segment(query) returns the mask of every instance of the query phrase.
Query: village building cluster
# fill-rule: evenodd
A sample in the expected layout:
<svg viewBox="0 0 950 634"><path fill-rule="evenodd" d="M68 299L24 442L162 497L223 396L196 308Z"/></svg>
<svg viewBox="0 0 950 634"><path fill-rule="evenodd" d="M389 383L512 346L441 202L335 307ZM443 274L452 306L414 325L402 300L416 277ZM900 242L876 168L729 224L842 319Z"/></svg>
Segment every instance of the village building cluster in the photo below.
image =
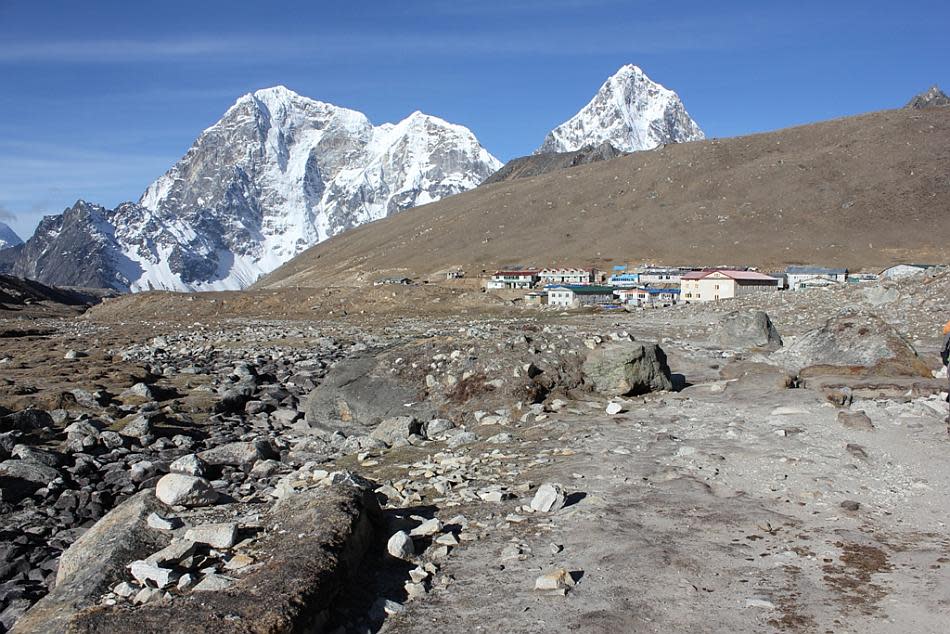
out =
<svg viewBox="0 0 950 634"><path fill-rule="evenodd" d="M486 290L527 291L524 298L525 306L571 308L591 306L656 308L685 303L719 301L755 293L827 287L865 282L918 273L931 265L904 264L891 267L879 273L851 273L847 269L815 266L790 266L784 271L767 273L743 267L725 268L673 267L644 266L640 267L615 266L610 272L583 268L538 268L515 266L494 272L485 283Z"/></svg>

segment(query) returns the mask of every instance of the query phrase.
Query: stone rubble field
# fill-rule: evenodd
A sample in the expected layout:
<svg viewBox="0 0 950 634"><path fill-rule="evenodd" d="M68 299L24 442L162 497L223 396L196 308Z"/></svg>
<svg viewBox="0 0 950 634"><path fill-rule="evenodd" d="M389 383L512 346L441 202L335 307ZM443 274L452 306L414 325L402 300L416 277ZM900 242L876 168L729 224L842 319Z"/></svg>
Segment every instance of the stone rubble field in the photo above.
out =
<svg viewBox="0 0 950 634"><path fill-rule="evenodd" d="M274 321L251 315L188 323L172 320L130 323L84 318L39 320L6 328L0 348L0 632L283 632L660 631L943 632L950 617L950 503L946 387L935 352L950 297L950 273L938 273L868 286L753 296L716 304L606 314L545 312L401 318Z"/></svg>

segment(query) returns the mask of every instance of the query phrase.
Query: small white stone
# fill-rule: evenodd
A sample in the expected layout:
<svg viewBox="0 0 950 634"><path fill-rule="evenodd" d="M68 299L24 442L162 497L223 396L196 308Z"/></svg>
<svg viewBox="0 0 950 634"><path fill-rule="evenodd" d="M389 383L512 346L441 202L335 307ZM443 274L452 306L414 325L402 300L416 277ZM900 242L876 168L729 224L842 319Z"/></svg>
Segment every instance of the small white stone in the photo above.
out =
<svg viewBox="0 0 950 634"><path fill-rule="evenodd" d="M425 586L421 583L410 582L406 582L404 586L408 599L413 600L425 596L426 594Z"/></svg>
<svg viewBox="0 0 950 634"><path fill-rule="evenodd" d="M190 573L185 573L179 580L177 584L178 591L185 591L189 589L194 585L195 579Z"/></svg>
<svg viewBox="0 0 950 634"><path fill-rule="evenodd" d="M575 584L573 579L569 572L562 568L558 568L536 578L535 585L535 590L561 595L566 594L569 589L573 588Z"/></svg>
<svg viewBox="0 0 950 634"><path fill-rule="evenodd" d="M558 510L564 506L565 498L563 487L555 483L546 483L541 485L532 500L530 505L533 510L537 512L553 512Z"/></svg>
<svg viewBox="0 0 950 634"><path fill-rule="evenodd" d="M214 548L219 548L223 549L230 548L234 545L237 539L238 531L237 523L218 523L216 524L207 524L189 528L185 533L185 539L198 543L206 544Z"/></svg>
<svg viewBox="0 0 950 634"><path fill-rule="evenodd" d="M169 545L146 558L146 562L158 565L175 564L193 553L195 545L192 541L180 539L175 539Z"/></svg>
<svg viewBox="0 0 950 634"><path fill-rule="evenodd" d="M145 604L162 596L162 592L160 589L148 587L144 587L137 593L133 599L133 603L137 605Z"/></svg>
<svg viewBox="0 0 950 634"><path fill-rule="evenodd" d="M218 591L226 589L233 584L233 579L213 573L205 575L202 579L193 589L194 592L213 591Z"/></svg>
<svg viewBox="0 0 950 634"><path fill-rule="evenodd" d="M151 528L159 530L173 530L182 524L178 518L166 518L152 511L147 518L147 525Z"/></svg>
<svg viewBox="0 0 950 634"><path fill-rule="evenodd" d="M775 609L775 604L769 600L758 598L748 598L745 602L745 606L755 608Z"/></svg>
<svg viewBox="0 0 950 634"><path fill-rule="evenodd" d="M376 618L382 619L386 616L390 616L402 613L406 611L406 607L397 602L381 597L373 604L369 612Z"/></svg>
<svg viewBox="0 0 950 634"><path fill-rule="evenodd" d="M177 576L174 571L143 560L139 560L131 563L129 566L132 576L144 586L150 582L159 588L163 588L177 580Z"/></svg>
<svg viewBox="0 0 950 634"><path fill-rule="evenodd" d="M415 553L415 548L411 537L404 531L399 531L389 538L387 545L387 551L392 557L405 560L411 558Z"/></svg>
<svg viewBox="0 0 950 634"><path fill-rule="evenodd" d="M504 496L503 492L499 491L482 491L477 494L480 499L486 502L490 502L494 503L501 502Z"/></svg>
<svg viewBox="0 0 950 634"><path fill-rule="evenodd" d="M205 463L199 457L194 454L188 454L175 459L169 466L169 472L201 477L205 475Z"/></svg>
<svg viewBox="0 0 950 634"><path fill-rule="evenodd" d="M130 584L126 582L121 582L114 587L112 591L118 596L125 598L129 598L136 593L136 589Z"/></svg>
<svg viewBox="0 0 950 634"><path fill-rule="evenodd" d="M433 535L442 530L442 522L437 518L433 518L423 522L423 523L411 530L409 534L414 537L418 536L420 537Z"/></svg>

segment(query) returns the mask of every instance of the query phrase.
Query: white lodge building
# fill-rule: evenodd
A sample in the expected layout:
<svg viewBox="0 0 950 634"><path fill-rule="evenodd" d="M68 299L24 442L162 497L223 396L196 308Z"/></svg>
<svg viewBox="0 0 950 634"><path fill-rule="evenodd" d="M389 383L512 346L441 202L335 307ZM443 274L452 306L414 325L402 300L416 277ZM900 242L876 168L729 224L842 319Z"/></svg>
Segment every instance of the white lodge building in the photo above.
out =
<svg viewBox="0 0 950 634"><path fill-rule="evenodd" d="M648 267L643 269L639 273L639 282L642 284L675 284L680 283L684 271L677 268Z"/></svg>
<svg viewBox="0 0 950 634"><path fill-rule="evenodd" d="M542 269L539 274L541 285L547 285L564 284L575 285L590 284L593 280L593 271L574 268L553 268L551 269Z"/></svg>
<svg viewBox="0 0 950 634"><path fill-rule="evenodd" d="M536 270L512 270L508 271L496 271L486 285L488 290L499 289L531 289L538 281L540 273Z"/></svg>
<svg viewBox="0 0 950 634"><path fill-rule="evenodd" d="M552 287L548 289L548 306L574 307L612 303L616 301L614 295L614 288L609 286L589 285L565 286Z"/></svg>
<svg viewBox="0 0 950 634"><path fill-rule="evenodd" d="M788 287L793 290L803 289L811 285L821 286L831 283L838 283L845 284L847 281L849 271L845 268L830 268L803 266L791 266L786 269L786 273L788 281Z"/></svg>
<svg viewBox="0 0 950 634"><path fill-rule="evenodd" d="M779 279L761 273L750 271L724 270L705 270L691 272L681 277L681 292L680 297L683 302L704 302L732 298L752 293L766 291L775 291L779 289Z"/></svg>

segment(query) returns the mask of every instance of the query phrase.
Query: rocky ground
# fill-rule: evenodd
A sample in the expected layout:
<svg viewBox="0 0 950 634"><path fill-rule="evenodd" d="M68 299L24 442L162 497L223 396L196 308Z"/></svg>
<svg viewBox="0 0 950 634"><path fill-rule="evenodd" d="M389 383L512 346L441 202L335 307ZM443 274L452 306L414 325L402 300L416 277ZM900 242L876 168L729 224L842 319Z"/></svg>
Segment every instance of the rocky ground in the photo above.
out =
<svg viewBox="0 0 950 634"><path fill-rule="evenodd" d="M166 313L164 318L122 320L115 300L81 318L6 320L0 355L0 627L17 631L431 631L666 631L943 631L950 605L950 470L946 465L946 378L933 378L950 277L943 273L886 285L761 296L713 305L603 314L520 310L389 318L352 313L321 319L264 320L254 316Z"/></svg>

